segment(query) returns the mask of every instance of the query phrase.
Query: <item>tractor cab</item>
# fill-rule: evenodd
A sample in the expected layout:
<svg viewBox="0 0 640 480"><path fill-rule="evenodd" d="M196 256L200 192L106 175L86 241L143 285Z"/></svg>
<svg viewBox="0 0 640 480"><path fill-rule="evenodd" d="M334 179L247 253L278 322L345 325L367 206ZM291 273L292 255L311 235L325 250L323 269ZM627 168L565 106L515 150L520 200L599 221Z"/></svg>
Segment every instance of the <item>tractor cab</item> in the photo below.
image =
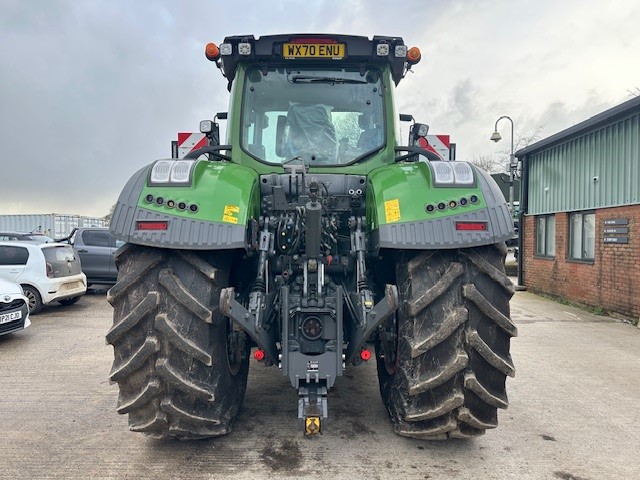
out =
<svg viewBox="0 0 640 480"><path fill-rule="evenodd" d="M392 153L398 141L392 87L402 79L408 68L421 59L418 49L408 50L401 38L393 37L361 37L338 35L279 35L262 37L227 37L219 47L210 43L206 49L207 58L215 62L229 81L233 108L228 129L229 144L233 146L236 161L250 166L259 165L260 170L284 165L295 160L311 167L340 167L357 164L376 156L388 147ZM386 163L394 157L386 152Z"/></svg>

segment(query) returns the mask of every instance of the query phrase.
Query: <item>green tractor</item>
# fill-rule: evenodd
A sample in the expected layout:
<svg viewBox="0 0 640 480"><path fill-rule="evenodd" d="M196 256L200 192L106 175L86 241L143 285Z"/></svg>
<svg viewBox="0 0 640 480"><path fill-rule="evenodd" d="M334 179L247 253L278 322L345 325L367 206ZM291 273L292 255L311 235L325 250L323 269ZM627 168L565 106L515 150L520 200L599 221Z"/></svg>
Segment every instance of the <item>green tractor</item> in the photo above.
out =
<svg viewBox="0 0 640 480"><path fill-rule="evenodd" d="M200 122L209 144L180 159L159 160L135 172L118 199L110 229L125 245L117 252L118 280L107 296L114 309L114 324L106 336L115 353L110 379L119 384L118 413L129 415L130 429L160 438L196 439L228 434L241 408L246 388L250 356L280 370L298 392L298 416L304 434L322 433L329 415L328 396L338 377L369 359L375 347L380 392L396 433L420 439L472 438L497 425L497 408L507 408L506 377L514 374L509 344L517 329L510 320L509 301L515 289L504 272L505 242L514 235L506 199L490 176L467 162L445 161L419 146L428 129L425 124L412 123L408 145L401 146L399 121L413 118L396 112L393 91L421 54L417 48L408 49L401 38L306 34L227 37L221 45L207 44L206 55L226 76L231 96L229 111L216 117L227 119L227 144L220 145L216 119Z"/></svg>

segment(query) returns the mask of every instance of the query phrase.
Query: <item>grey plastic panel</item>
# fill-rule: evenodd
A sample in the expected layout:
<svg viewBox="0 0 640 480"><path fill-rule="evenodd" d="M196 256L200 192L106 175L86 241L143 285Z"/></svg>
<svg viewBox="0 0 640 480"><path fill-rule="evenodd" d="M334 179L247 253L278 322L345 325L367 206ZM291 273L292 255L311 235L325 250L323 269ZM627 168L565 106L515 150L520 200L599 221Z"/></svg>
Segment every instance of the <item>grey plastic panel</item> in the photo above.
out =
<svg viewBox="0 0 640 480"><path fill-rule="evenodd" d="M382 225L377 232L373 232L372 239L374 248L414 249L428 249L435 248L450 249L480 246L503 242L512 238L515 232L507 204L501 191L493 179L483 171L475 168L480 188L481 186L488 208L468 213L462 213L448 217L421 221ZM487 222L489 228L485 231L457 231L455 227L457 221L476 221ZM465 208L459 207L462 212Z"/></svg>
<svg viewBox="0 0 640 480"><path fill-rule="evenodd" d="M512 238L514 234L509 215L508 208L504 206L485 209L467 214L462 214L430 221L407 222L380 226L376 237L374 232L374 248L417 249L425 249L438 248L449 249L487 245L502 242ZM459 221L480 221L488 223L488 231L457 231L454 224Z"/></svg>
<svg viewBox="0 0 640 480"><path fill-rule="evenodd" d="M143 245L167 248L205 250L245 248L245 226L222 223L208 222L163 214L136 206L146 179L148 167L144 167L133 175L122 191L115 208L110 227L111 233L117 238L126 242ZM140 231L135 229L137 220L155 220L168 222L168 229L164 231Z"/></svg>

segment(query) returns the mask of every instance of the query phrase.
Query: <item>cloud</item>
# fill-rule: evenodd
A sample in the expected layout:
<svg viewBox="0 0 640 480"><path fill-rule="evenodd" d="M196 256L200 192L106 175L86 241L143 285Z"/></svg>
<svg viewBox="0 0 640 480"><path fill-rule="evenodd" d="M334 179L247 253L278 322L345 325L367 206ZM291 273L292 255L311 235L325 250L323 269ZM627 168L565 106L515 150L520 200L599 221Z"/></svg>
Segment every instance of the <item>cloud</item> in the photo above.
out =
<svg viewBox="0 0 640 480"><path fill-rule="evenodd" d="M396 90L399 109L430 125L433 133L450 134L458 146L459 158L494 154L505 147L487 141L497 117L507 114L514 118L517 135L527 135L543 124L547 136L627 99L627 90L640 86L640 63L631 61L640 49L640 5L634 1L618 1L614 10L594 1L487 1L427 2L412 0L397 6L378 0L300 2L292 0L254 2L241 9L234 2L186 1L129 2L124 0L49 0L34 8L30 1L4 0L0 26L2 36L0 88L0 138L4 171L0 181L3 196L2 213L74 213L98 216L106 214L130 175L146 163L170 155L170 143L178 131L193 131L200 121L228 108L226 83L213 64L204 60L203 47L209 41L220 42L226 35L313 32L403 36L408 44L420 46L424 57Z"/></svg>

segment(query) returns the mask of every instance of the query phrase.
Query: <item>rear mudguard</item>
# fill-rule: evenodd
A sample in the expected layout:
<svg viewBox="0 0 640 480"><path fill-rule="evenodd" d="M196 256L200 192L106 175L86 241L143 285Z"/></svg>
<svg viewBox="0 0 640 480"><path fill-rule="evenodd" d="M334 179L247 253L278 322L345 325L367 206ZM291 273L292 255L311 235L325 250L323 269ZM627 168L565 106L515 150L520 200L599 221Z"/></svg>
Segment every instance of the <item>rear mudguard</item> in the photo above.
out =
<svg viewBox="0 0 640 480"><path fill-rule="evenodd" d="M474 180L473 185L435 185L433 179L433 166L428 162L420 162L396 164L374 170L369 177L370 186L367 190L367 218L372 248L376 250L383 248L406 249L450 249L472 247L503 242L513 237L514 231L508 206L500 189L490 175L472 165ZM479 223L482 230L465 230L470 222Z"/></svg>
<svg viewBox="0 0 640 480"><path fill-rule="evenodd" d="M175 185L169 184L155 185L150 183L150 174L153 163L135 173L125 186L115 207L110 225L110 231L118 238L128 243L166 248L205 250L245 248L246 242L247 222L258 217L259 209L258 175L254 170L232 163L201 160L195 162L188 185ZM141 222L160 222L152 229L141 229Z"/></svg>

